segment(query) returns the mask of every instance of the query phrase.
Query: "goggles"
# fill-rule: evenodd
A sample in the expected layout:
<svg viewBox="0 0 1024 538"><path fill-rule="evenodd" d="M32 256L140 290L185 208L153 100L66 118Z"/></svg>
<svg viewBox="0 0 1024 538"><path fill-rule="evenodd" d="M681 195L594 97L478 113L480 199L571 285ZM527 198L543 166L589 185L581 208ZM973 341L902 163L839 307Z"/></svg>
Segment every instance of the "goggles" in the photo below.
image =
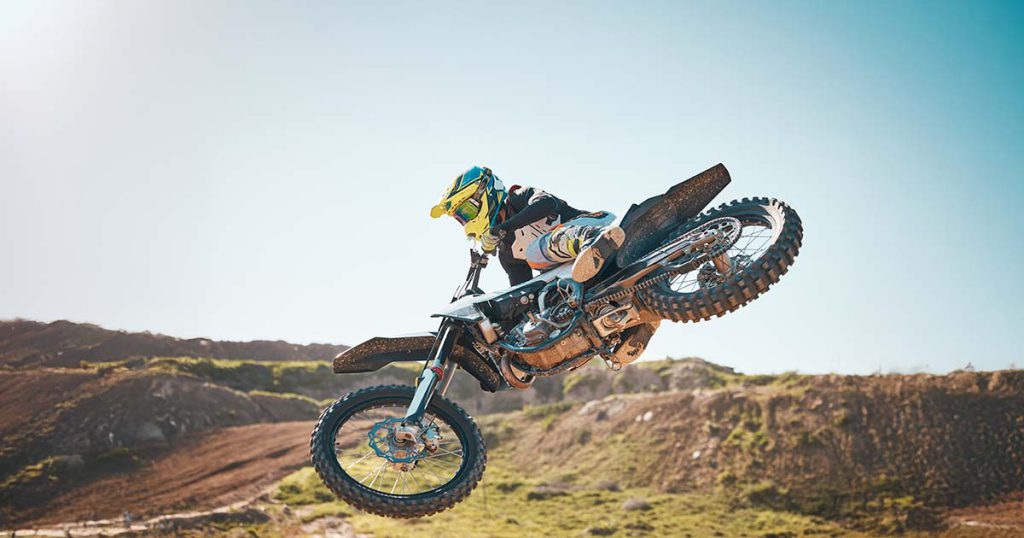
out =
<svg viewBox="0 0 1024 538"><path fill-rule="evenodd" d="M463 226L474 219L478 216L481 208L480 196L478 195L483 191L479 191L474 196L464 201L455 208L451 215Z"/></svg>

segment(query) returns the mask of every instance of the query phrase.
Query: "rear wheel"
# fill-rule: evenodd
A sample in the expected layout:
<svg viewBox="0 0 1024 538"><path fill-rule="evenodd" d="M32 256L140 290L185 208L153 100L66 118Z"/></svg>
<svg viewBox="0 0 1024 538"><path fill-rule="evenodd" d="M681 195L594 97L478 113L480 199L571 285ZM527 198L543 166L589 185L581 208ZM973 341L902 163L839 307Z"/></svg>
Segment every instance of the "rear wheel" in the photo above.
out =
<svg viewBox="0 0 1024 538"><path fill-rule="evenodd" d="M799 217L793 209L781 201L765 198L756 198L730 202L705 212L682 226L666 241L666 245L680 244L678 239L705 225L715 226L713 221L739 223L738 235L729 238L727 251L710 251L702 263L689 263L673 266L647 280L658 279L640 291L640 297L648 307L662 317L675 321L692 322L705 320L731 312L751 302L777 282L795 260L802 242L802 225Z"/></svg>
<svg viewBox="0 0 1024 538"><path fill-rule="evenodd" d="M354 392L338 400L323 412L311 437L311 460L316 471L327 486L341 498L358 509L383 516L398 518L421 517L448 509L468 496L478 483L485 468L486 454L480 431L470 417L455 404L436 395L432 398L424 419L426 426L417 433L414 441L404 440L400 432L403 418L414 394L414 388L407 386L378 386Z"/></svg>

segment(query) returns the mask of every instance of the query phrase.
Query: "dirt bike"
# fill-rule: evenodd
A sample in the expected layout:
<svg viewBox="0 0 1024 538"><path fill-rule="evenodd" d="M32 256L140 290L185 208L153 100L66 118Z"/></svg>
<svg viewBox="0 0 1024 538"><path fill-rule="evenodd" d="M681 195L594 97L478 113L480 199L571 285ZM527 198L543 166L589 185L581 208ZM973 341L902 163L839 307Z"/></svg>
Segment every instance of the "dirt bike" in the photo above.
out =
<svg viewBox="0 0 1024 538"><path fill-rule="evenodd" d="M582 284L570 279L571 264L556 267L522 284L490 294L479 289L479 277L489 258L471 249L470 272L448 306L433 316L441 319L438 331L394 338L375 337L335 357L334 373L371 372L395 361L425 361L415 386L376 386L347 394L324 410L311 436L311 461L322 480L336 495L362 511L395 518L415 518L448 509L468 496L481 479L487 458L481 431L467 413L444 396L458 367L475 377L484 391L527 390L536 376L549 376L577 369L598 356L614 371L638 358L661 320L695 322L726 314L748 304L779 280L794 261L802 240L802 225L796 212L780 200L748 197L700 213L732 180L721 163L629 209L620 224L627 238L597 276Z"/></svg>

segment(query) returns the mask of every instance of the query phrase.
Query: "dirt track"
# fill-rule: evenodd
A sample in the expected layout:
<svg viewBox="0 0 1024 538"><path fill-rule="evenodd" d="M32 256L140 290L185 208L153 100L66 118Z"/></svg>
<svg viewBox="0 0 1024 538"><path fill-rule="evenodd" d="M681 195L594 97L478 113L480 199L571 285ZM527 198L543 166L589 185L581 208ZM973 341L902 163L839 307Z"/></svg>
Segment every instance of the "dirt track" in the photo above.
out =
<svg viewBox="0 0 1024 538"><path fill-rule="evenodd" d="M949 522L954 526L991 529L1014 533L1019 536L1024 534L1024 498L1016 500L1009 500L990 505L965 508L951 511L949 515Z"/></svg>
<svg viewBox="0 0 1024 538"><path fill-rule="evenodd" d="M257 496L265 487L308 462L308 440L313 424L305 422L268 423L213 430L184 440L169 452L135 472L111 476L59 495L35 512L30 519L19 523L18 527L95 519L120 517L126 510L137 516L153 516L185 509L211 509Z"/></svg>

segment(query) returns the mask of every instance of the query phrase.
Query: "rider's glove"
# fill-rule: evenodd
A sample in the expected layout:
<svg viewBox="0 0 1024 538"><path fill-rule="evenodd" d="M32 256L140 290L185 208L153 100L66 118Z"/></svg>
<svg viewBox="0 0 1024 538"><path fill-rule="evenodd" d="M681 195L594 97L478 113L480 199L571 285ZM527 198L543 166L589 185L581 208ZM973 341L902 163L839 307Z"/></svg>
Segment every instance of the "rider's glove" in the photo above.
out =
<svg viewBox="0 0 1024 538"><path fill-rule="evenodd" d="M500 230L496 230L497 234L492 234L490 229L481 236L481 241L482 247L485 252L492 253L496 250L501 240L501 237L504 235Z"/></svg>

